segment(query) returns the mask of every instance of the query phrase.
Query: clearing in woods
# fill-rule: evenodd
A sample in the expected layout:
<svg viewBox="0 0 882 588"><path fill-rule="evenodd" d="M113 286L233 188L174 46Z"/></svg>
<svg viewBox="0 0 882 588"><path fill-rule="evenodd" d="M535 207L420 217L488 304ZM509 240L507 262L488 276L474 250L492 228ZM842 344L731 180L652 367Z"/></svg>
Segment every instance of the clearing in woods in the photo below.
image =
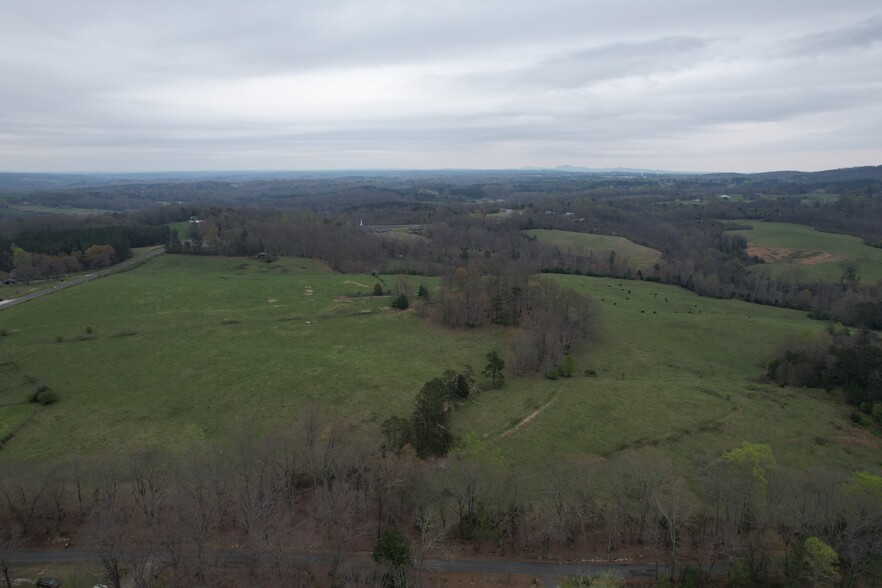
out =
<svg viewBox="0 0 882 588"><path fill-rule="evenodd" d="M858 237L833 233L821 232L806 226L791 224L745 220L736 222L750 225L753 229L731 231L743 235L748 241L748 253L759 257L767 263L753 267L753 271L770 271L777 275L786 272L791 272L809 279L839 282L846 264L856 267L862 283L872 283L882 279L882 249L868 246Z"/></svg>
<svg viewBox="0 0 882 588"><path fill-rule="evenodd" d="M569 231L538 229L531 229L524 232L535 237L540 241L553 245L564 251L574 255L586 256L590 255L602 259L607 259L612 251L615 251L617 264L643 270L649 270L662 257L657 250L637 244L623 237Z"/></svg>

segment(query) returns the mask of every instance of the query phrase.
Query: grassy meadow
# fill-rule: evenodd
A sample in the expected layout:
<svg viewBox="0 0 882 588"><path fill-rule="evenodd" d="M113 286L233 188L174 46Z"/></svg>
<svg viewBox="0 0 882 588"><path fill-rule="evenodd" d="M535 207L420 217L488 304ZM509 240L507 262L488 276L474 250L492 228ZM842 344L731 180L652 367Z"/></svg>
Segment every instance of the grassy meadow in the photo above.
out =
<svg viewBox="0 0 882 588"><path fill-rule="evenodd" d="M81 216L86 216L100 214L110 214L116 211L104 209L92 209L68 207L49 207L40 205L28 204L8 204L4 207L0 207L0 217L6 216L10 217L21 216L36 214L51 214L56 215L63 214Z"/></svg>
<svg viewBox="0 0 882 588"><path fill-rule="evenodd" d="M513 458L537 463L551 456L567 456L589 460L605 458L621 451L637 450L658 452L683 462L717 454L747 441L769 443L781 461L804 468L818 461L825 463L882 465L881 440L848 422L849 408L825 391L783 388L763 382L764 364L778 343L786 337L823 329L825 324L807 319L803 313L731 300L706 299L682 289L652 283L577 276L551 276L564 286L593 297L602 309L602 322L597 340L574 356L579 376L569 379L520 381L500 392L511 402L488 402L489 392L482 397L483 407L467 406L468 417L458 421L462 430L472 426L485 433L504 427L507 417L519 408L521 416L529 413L523 405L554 395L554 401L531 423L501 441L501 449ZM596 376L583 375L588 369L596 371Z"/></svg>
<svg viewBox="0 0 882 588"><path fill-rule="evenodd" d="M173 230L178 234L179 239L183 241L189 238L188 232L191 224L190 221L179 221L181 222L169 223L167 226Z"/></svg>
<svg viewBox="0 0 882 588"><path fill-rule="evenodd" d="M838 282L847 263L856 266L862 282L871 283L882 279L882 249L867 246L860 238L847 235L822 232L802 225L756 221L738 221L753 226L751 230L733 231L745 235L750 247L749 252L767 260L765 264L758 266L758 270L766 269L776 274L795 272L808 279Z"/></svg>
<svg viewBox="0 0 882 588"><path fill-rule="evenodd" d="M377 440L380 423L391 414L408 415L419 386L445 369L471 364L479 373L488 350L503 350L510 332L500 327L471 330L447 330L410 312L388 310L389 297L368 297L376 277L332 273L314 261L286 258L270 264L242 259L165 255L134 270L91 282L0 312L0 325L8 334L0 339L0 405L23 400L37 382L44 382L59 394L59 403L42 408L0 453L0 460L31 460L153 443L182 448L233 435L244 429L263 431L295 426L303 409L315 403L328 418L341 419L353 434ZM797 312L733 301L701 298L685 290L651 283L575 276L551 276L566 286L595 298L603 316L597 340L575 355L578 376L568 379L508 378L502 390L487 390L458 408L452 419L456 434L472 433L494 445L505 459L524 468L553 459L597 460L628 450L659 452L683 463L706 454L715 455L747 441L770 443L780 460L801 467L815 462L882 465L879 439L849 424L847 407L824 391L784 389L761 382L764 360L783 337L825 327ZM13 427L34 404L0 408L0 426ZM531 422L503 437L505 431L541 407L545 407ZM436 285L431 278L409 277L411 287ZM394 285L394 276L383 276L387 286Z"/></svg>
<svg viewBox="0 0 882 588"><path fill-rule="evenodd" d="M660 254L657 250L637 244L623 237L567 231L540 229L532 229L523 231L541 241L557 247L563 251L576 255L587 255L592 253L601 258L607 257L611 251L615 251L618 264L631 266L637 269L648 269L660 259Z"/></svg>
<svg viewBox="0 0 882 588"><path fill-rule="evenodd" d="M267 430L294 425L305 406L317 402L327 416L343 418L353 430L377 430L380 422L396 409L407 412L420 385L447 367L459 367L484 355L500 339L495 331L447 332L424 321L411 312L400 313L387 309L391 297L348 297L371 292L375 277L332 273L313 261L286 258L270 264L242 259L163 256L135 270L97 280L0 312L0 324L9 334L1 339L3 361L10 364L0 392L0 404L23 400L22 381L43 381L59 394L60 403L47 407L2 450L5 455L31 458L153 442L177 447L226 436L244 428Z"/></svg>

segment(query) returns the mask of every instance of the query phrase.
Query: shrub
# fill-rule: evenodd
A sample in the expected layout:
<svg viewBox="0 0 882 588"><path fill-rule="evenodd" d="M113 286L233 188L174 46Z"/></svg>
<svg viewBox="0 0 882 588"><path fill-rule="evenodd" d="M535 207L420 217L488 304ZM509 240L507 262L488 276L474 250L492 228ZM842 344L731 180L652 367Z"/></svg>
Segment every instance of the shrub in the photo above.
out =
<svg viewBox="0 0 882 588"><path fill-rule="evenodd" d="M563 363L559 368L559 372L562 377L571 377L575 371L575 362L571 356L567 355Z"/></svg>
<svg viewBox="0 0 882 588"><path fill-rule="evenodd" d="M393 302L389 305L393 308L400 310L406 310L409 306L409 301L407 295L401 294L393 300Z"/></svg>
<svg viewBox="0 0 882 588"><path fill-rule="evenodd" d="M374 285L372 292L372 296L380 296L384 295L384 290L382 285L379 282Z"/></svg>
<svg viewBox="0 0 882 588"><path fill-rule="evenodd" d="M58 398L54 391L52 391L46 384L40 384L30 398L30 402L37 403L44 405L48 405L57 402Z"/></svg>
<svg viewBox="0 0 882 588"><path fill-rule="evenodd" d="M411 564L411 547L409 538L401 531L395 528L390 528L383 531L373 550L373 559L379 563L386 563L396 566L402 566Z"/></svg>

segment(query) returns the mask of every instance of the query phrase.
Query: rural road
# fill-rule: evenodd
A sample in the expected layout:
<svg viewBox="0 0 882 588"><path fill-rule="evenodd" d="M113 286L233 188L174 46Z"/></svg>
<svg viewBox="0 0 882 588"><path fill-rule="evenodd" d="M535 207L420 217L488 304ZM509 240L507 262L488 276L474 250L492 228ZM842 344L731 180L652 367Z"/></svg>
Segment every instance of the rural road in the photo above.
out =
<svg viewBox="0 0 882 588"><path fill-rule="evenodd" d="M623 577L642 578L655 578L657 569L651 564L616 564L560 563L506 560L427 559L423 563L423 569L429 572L453 573L525 575L541 579L545 587L556 587L560 579L567 576L584 575L589 576L611 571ZM98 562L99 551L94 549L77 549L38 551L18 551L7 554L8 562L19 565L82 562ZM291 552L288 557L297 564L320 566L331 565L333 554ZM222 550L212 554L218 559L231 564L246 563L251 555L246 552L233 550ZM371 561L369 554L345 554L342 560L352 562ZM658 569L658 575L665 575L668 570L663 566Z"/></svg>
<svg viewBox="0 0 882 588"><path fill-rule="evenodd" d="M0 311L6 308L38 298L61 290L70 287L82 284L95 279L115 273L128 270L164 253L164 247L160 246L155 249L137 257L132 258L110 267L93 273L75 277L60 282L54 287L43 290L12 299L0 301ZM0 290L0 297L4 293Z"/></svg>

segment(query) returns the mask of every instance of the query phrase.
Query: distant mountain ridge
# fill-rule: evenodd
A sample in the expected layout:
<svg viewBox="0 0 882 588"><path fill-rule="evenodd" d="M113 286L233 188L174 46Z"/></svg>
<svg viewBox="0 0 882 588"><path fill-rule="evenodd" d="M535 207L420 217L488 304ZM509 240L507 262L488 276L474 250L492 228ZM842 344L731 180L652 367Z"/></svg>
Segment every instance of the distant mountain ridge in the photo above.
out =
<svg viewBox="0 0 882 588"><path fill-rule="evenodd" d="M151 185L213 181L226 183L293 179L376 178L413 177L467 180L470 175L476 183L521 175L536 174L546 175L563 174L577 174L605 176L664 176L685 178L692 177L708 180L809 183L882 182L882 166L865 166L809 172L787 170L753 173L720 172L714 173L683 172L638 168L613 167L609 168L592 168L569 165L561 165L556 167L526 167L504 170L479 170L457 169L431 170L333 170L249 171L245 170L217 171L109 173L0 173L0 194L23 194L46 191L94 188L112 186Z"/></svg>
<svg viewBox="0 0 882 588"><path fill-rule="evenodd" d="M638 168L616 167L592 168L580 166L564 165L560 165L555 167L542 167L528 166L520 168L520 170L527 171L561 172L572 173L597 174L639 174L644 175L648 174L655 175L696 175L691 172L679 172L664 170Z"/></svg>
<svg viewBox="0 0 882 588"><path fill-rule="evenodd" d="M824 182L863 181L882 181L882 165L878 166L865 166L835 169L812 172L791 171L787 170L755 173L749 174L723 173L702 174L706 177L733 178L738 177L744 177L757 180L774 180L792 182Z"/></svg>
<svg viewBox="0 0 882 588"><path fill-rule="evenodd" d="M882 181L882 166L864 166L834 169L810 172L791 170L782 170L752 173L722 172L679 172L653 169L616 167L612 168L592 168L568 165L562 165L552 168L522 168L539 171L555 171L592 174L631 174L654 175L699 176L706 178L747 178L755 180L773 180L793 182L836 182L861 180Z"/></svg>

